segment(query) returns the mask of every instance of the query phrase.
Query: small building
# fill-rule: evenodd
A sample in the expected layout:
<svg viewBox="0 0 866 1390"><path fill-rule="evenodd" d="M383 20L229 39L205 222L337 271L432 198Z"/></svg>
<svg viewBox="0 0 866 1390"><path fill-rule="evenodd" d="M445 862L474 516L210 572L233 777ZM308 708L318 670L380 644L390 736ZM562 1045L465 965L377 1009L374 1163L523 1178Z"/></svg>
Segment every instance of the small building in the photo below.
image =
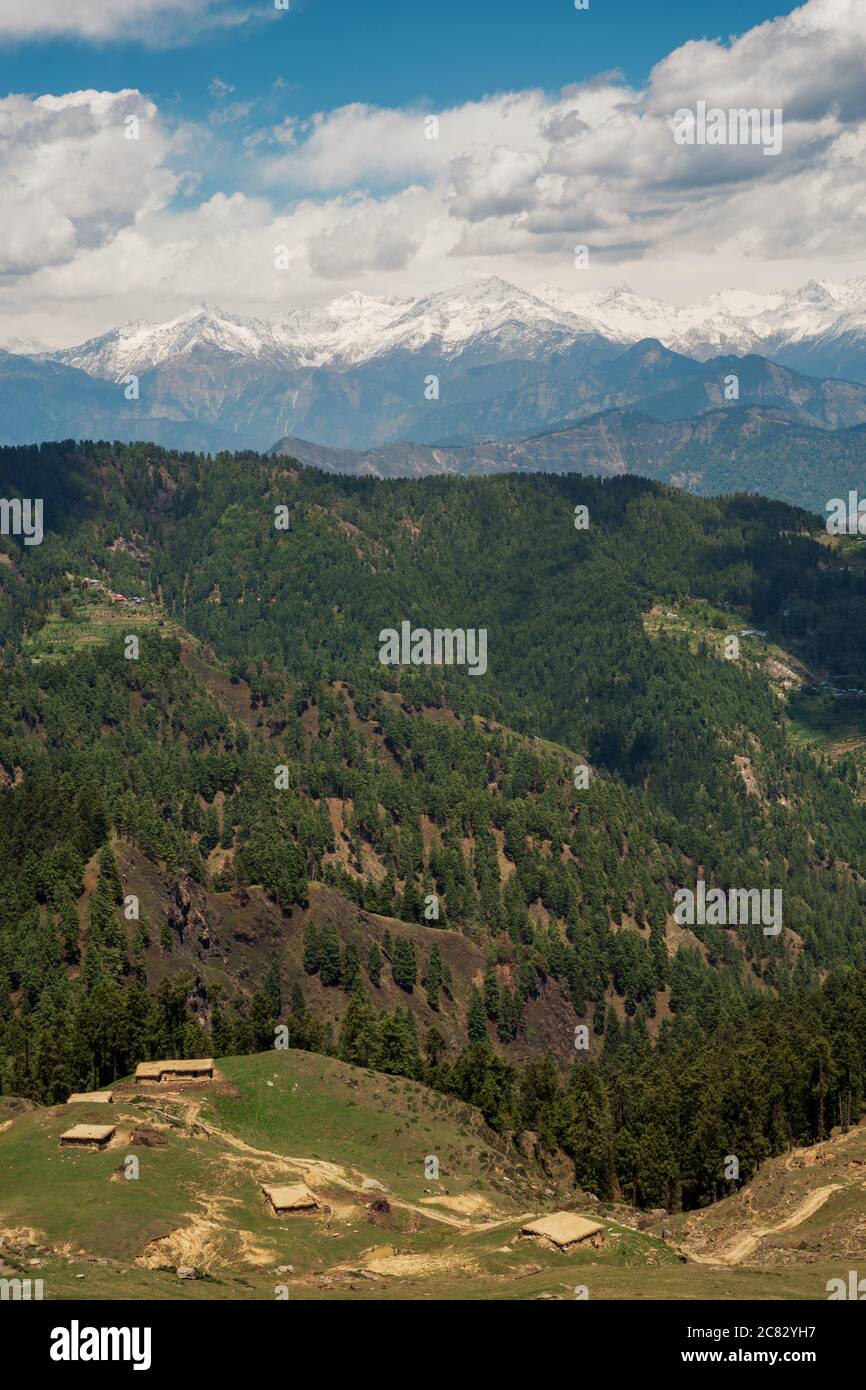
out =
<svg viewBox="0 0 866 1390"><path fill-rule="evenodd" d="M69 1096L66 1103L85 1103L104 1104L113 1102L113 1091L92 1091L94 1092L74 1093Z"/></svg>
<svg viewBox="0 0 866 1390"><path fill-rule="evenodd" d="M139 1082L153 1082L160 1083L165 1080L213 1079L214 1069L213 1059L171 1059L140 1063L136 1069L135 1080Z"/></svg>
<svg viewBox="0 0 866 1390"><path fill-rule="evenodd" d="M183 1059L171 1061L164 1064L164 1071L173 1077L194 1078L207 1078L212 1079L214 1071L213 1059L204 1058L202 1059Z"/></svg>
<svg viewBox="0 0 866 1390"><path fill-rule="evenodd" d="M143 1062L137 1065L135 1076L135 1081L140 1081L157 1082L161 1081L165 1063L161 1062Z"/></svg>
<svg viewBox="0 0 866 1390"><path fill-rule="evenodd" d="M277 1186L263 1185L262 1190L270 1204L277 1215L292 1212L318 1210L320 1206L318 1199L303 1183L289 1185Z"/></svg>
<svg viewBox="0 0 866 1390"><path fill-rule="evenodd" d="M91 1148L102 1150L109 1144L116 1131L116 1125L93 1125L79 1124L74 1126L61 1135L60 1142L62 1146L71 1146Z"/></svg>
<svg viewBox="0 0 866 1390"><path fill-rule="evenodd" d="M566 1250L602 1234L604 1229L602 1225L576 1213L568 1211L560 1211L540 1218L521 1227L521 1235L543 1238L551 1242L559 1249Z"/></svg>

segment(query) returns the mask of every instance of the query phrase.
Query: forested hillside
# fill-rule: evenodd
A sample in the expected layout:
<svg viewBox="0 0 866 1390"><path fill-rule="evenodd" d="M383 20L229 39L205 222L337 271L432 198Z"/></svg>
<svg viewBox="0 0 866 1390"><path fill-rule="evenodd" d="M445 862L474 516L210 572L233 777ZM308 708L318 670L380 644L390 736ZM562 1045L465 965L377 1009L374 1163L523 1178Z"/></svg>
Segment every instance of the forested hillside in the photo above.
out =
<svg viewBox="0 0 866 1390"><path fill-rule="evenodd" d="M481 439L461 444L390 443L363 452L331 447L292 437L281 440L270 451L331 472L390 478L445 474L468 476L522 471L595 474L605 477L627 473L670 484L704 496L738 492L758 493L825 515L829 500L862 486L866 456L864 426L821 428L814 421L801 419L771 403L708 405L701 413L677 409L678 391L629 408L611 408L578 420L572 419L527 437Z"/></svg>
<svg viewBox="0 0 866 1390"><path fill-rule="evenodd" d="M328 476L279 457L170 455L151 446L65 445L0 450L0 493L44 498L44 543L0 537L0 1091L51 1101L127 1073L144 1056L263 1051L284 1022L290 1043L417 1079L479 1105L493 1126L534 1133L543 1149L568 1153L584 1187L650 1204L697 1204L721 1193L724 1154L737 1153L745 1177L765 1155L816 1138L862 1112L866 1045L866 779L860 738L803 737L802 702L822 701L823 733L840 715L820 683L866 684L862 623L866 584L861 555L828 544L807 513L749 496L704 500L641 479L543 475L385 482ZM784 931L675 923L672 895L701 878L710 886L783 890ZM487 671L380 664L380 631L413 627L487 630ZM739 637L738 659L725 659L724 635ZM846 732L862 706L845 702Z"/></svg>

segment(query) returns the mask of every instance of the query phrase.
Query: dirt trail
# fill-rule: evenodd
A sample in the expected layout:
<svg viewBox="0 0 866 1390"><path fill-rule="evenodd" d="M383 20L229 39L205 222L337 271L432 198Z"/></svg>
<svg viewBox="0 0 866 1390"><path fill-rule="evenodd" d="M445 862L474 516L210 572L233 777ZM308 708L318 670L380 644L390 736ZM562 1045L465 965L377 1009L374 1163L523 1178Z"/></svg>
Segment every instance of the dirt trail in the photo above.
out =
<svg viewBox="0 0 866 1390"><path fill-rule="evenodd" d="M782 1221L772 1227L756 1228L740 1237L725 1250L712 1257L693 1255L691 1257L701 1263L732 1265L743 1263L754 1251L762 1239L771 1235L793 1229L800 1225L821 1208L834 1191L838 1191L842 1184L835 1183L823 1186L816 1189L806 1198Z"/></svg>
<svg viewBox="0 0 866 1390"><path fill-rule="evenodd" d="M335 1186L356 1193L361 1189L365 1174L354 1174L343 1165L325 1160L276 1152L258 1148L230 1133L202 1120L200 1114L205 1097L193 1098L177 1092L165 1094L164 1098L184 1104L184 1122L190 1126L195 1125L210 1137L217 1139L233 1150L253 1159L271 1161L298 1169L309 1185ZM531 1219L534 1213L526 1212L485 1222L469 1221L419 1203L413 1203L388 1192L387 1199L391 1205L448 1226L464 1234L488 1231L504 1225Z"/></svg>
<svg viewBox="0 0 866 1390"><path fill-rule="evenodd" d="M179 1227L166 1236L150 1241L134 1263L145 1267L160 1268L167 1264L193 1266L209 1272L237 1262L260 1267L273 1266L276 1251L256 1242L248 1232L236 1229L232 1221L232 1213L224 1208L243 1205L236 1199L225 1196L200 1196L198 1200L204 1210L186 1214L187 1225Z"/></svg>

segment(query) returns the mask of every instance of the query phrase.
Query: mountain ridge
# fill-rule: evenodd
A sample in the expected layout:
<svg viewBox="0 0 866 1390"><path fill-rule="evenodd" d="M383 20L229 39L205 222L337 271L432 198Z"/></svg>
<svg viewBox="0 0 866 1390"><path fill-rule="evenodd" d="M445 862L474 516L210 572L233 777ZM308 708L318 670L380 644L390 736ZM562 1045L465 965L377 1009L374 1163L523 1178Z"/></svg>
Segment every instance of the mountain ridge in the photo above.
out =
<svg viewBox="0 0 866 1390"><path fill-rule="evenodd" d="M850 475L859 458L858 441L830 434L866 423L866 387L849 368L866 341L863 281L813 283L787 298L732 291L675 316L626 290L574 296L532 294L494 277L413 300L346 294L322 309L297 309L273 322L245 317L205 304L157 326L138 321L72 349L36 357L0 352L0 443L19 444L32 439L106 438L208 452L272 449L280 439L307 441L326 450L383 451L363 459L318 455L322 467L415 476L425 471L491 471L499 457L502 467L609 469L608 451L551 448L550 436L611 410L631 411L663 423L692 422L689 439L719 434L715 422L696 423L719 409L785 412L795 430L774 414L754 417L777 425L771 457L743 434L728 460L680 459L683 430L670 428L668 458L657 455L665 433L653 433L653 460L644 468L637 457L620 466L681 485L765 492L814 509L859 479ZM825 450L802 431L816 428L829 433ZM717 311L711 346L699 326ZM666 344L658 334L687 342L688 353ZM794 347L805 370L783 358ZM796 452L781 458L786 437Z"/></svg>
<svg viewBox="0 0 866 1390"><path fill-rule="evenodd" d="M795 290L766 294L727 288L686 306L634 294L628 287L569 292L543 283L528 291L496 275L426 295L405 299L351 292L317 308L296 308L271 318L250 317L203 303L161 323L136 320L70 347L47 351L41 356L113 378L122 372L147 370L190 341L189 326L195 326L192 340L232 346L257 358L270 354L288 366L355 366L397 349L417 351L436 341L445 356L464 353L479 335L503 334L505 347L532 345L533 331L568 340L594 336L622 346L653 336L670 348L702 360L729 352L741 356L755 351L797 368L785 355L813 352L823 342L828 355L850 343L852 360L862 370L866 323L866 279L810 281ZM516 325L510 343L504 328Z"/></svg>
<svg viewBox="0 0 866 1390"><path fill-rule="evenodd" d="M866 429L861 425L831 432L802 423L774 406L727 406L706 411L695 419L656 419L638 409L613 408L518 440L492 440L458 446L394 444L363 451L333 449L295 437L282 438L269 451L329 472L377 478L421 477L427 474L478 476L514 472L580 473L607 476L628 474L653 478L706 496L740 492L762 493L822 514L829 499L861 486L866 466Z"/></svg>

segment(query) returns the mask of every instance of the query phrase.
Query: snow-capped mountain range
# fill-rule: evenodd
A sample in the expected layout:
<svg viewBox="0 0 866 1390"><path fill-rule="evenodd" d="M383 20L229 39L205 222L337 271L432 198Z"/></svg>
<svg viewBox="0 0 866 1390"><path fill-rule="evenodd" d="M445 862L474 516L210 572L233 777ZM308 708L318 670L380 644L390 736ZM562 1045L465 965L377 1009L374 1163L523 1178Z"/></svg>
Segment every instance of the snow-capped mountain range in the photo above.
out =
<svg viewBox="0 0 866 1390"><path fill-rule="evenodd" d="M352 292L319 309L297 309L272 319L245 317L203 304L163 323L132 322L77 346L43 356L106 379L118 380L130 371L139 375L190 353L217 351L276 367L347 369L396 353L415 354L433 352L447 359L469 355L484 363L519 357L530 359L599 337L619 346L654 337L668 348L701 360L720 354L758 353L803 369L799 355L824 355L827 366L848 364L866 341L866 277L843 282L811 281L794 292L762 294L726 289L685 308L638 295L624 287L592 292L569 292L541 284L530 293L494 276L459 288L409 300Z"/></svg>
<svg viewBox="0 0 866 1390"><path fill-rule="evenodd" d="M418 353L433 344L447 356L463 353L471 344L483 341L502 356L545 350L559 338L564 343L598 331L564 307L551 304L495 277L455 290L413 300L377 297L355 292L339 297L323 308L296 310L272 320L244 317L203 304L165 323L132 322L81 345L45 355L95 375L116 379L128 372L142 373L195 349L217 350L288 367L346 369L395 351Z"/></svg>
<svg viewBox="0 0 866 1390"><path fill-rule="evenodd" d="M0 444L76 437L148 440L176 448L207 450L266 450L286 436L334 449L367 450L397 443L455 447L490 438L521 440L607 410L637 411L654 420L689 420L732 404L723 387L732 372L738 377L738 404L787 412L794 421L825 431L866 424L866 280L811 282L795 293L762 295L728 290L685 308L638 296L624 288L592 292L538 286L532 293L496 277L409 300L350 293L321 308L296 308L273 319L246 317L204 304L163 323L132 322L78 346L50 353L0 350Z"/></svg>
<svg viewBox="0 0 866 1390"><path fill-rule="evenodd" d="M811 281L793 292L762 294L728 288L690 306L673 306L661 300L639 297L624 287L594 293L566 295L552 287L539 286L534 293L544 301L592 322L596 331L623 343L654 336L671 349L702 359L722 353L771 355L819 336L866 332L866 277L845 282Z"/></svg>

